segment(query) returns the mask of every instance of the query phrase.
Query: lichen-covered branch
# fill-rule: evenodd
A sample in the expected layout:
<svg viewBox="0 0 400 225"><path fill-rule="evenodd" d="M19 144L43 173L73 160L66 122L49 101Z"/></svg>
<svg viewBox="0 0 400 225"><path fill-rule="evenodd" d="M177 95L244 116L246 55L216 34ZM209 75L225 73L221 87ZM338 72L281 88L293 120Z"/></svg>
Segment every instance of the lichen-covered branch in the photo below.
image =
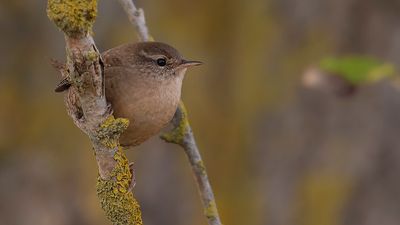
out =
<svg viewBox="0 0 400 225"><path fill-rule="evenodd" d="M198 185L198 187L202 200L205 215L210 225L222 225L217 208L215 199L208 177L204 163L201 157L200 152L198 148L191 128L188 119L186 110L183 102L181 102L176 112L172 121L174 128L169 132L162 135L161 138L167 142L177 144L181 146L184 150L187 156L191 166Z"/></svg>
<svg viewBox="0 0 400 225"><path fill-rule="evenodd" d="M142 224L141 213L139 205L133 196L132 192L130 190L131 175L128 161L121 147L119 147L114 157L116 164L110 175L114 179L103 179L99 176L96 188L97 186L97 193L100 199L102 208L105 210L107 216L113 224L123 225L130 224Z"/></svg>
<svg viewBox="0 0 400 225"><path fill-rule="evenodd" d="M207 173L198 148L188 120L186 110L182 101L181 101L172 122L174 129L171 131L160 136L162 139L168 142L177 144L183 147L190 163L197 182L199 191L203 202L204 213L207 218L210 225L222 225L218 212L214 195L208 178ZM137 9L132 0L119 0L127 15L130 21L136 28L139 34L141 41L150 41L151 37L149 34L145 21L144 13L142 9Z"/></svg>
<svg viewBox="0 0 400 225"><path fill-rule="evenodd" d="M92 29L97 13L97 0L48 0L47 14L50 20L54 22L57 27L65 33L67 60L66 66L58 67L63 77L71 84L65 95L65 100L67 111L77 126L88 135L93 145L99 172L97 191L102 207L113 224L120 225L142 225L140 208L132 193L129 189L132 177L128 162L118 142L120 136L129 124L128 120L121 118L114 118L106 101L104 89L104 70L102 60L91 35Z"/></svg>

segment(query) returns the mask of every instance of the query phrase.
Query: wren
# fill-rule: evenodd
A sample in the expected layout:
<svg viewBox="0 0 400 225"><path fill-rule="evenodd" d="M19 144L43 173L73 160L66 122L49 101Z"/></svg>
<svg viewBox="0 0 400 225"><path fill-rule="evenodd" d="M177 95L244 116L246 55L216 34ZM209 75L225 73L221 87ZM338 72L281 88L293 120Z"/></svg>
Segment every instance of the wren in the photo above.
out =
<svg viewBox="0 0 400 225"><path fill-rule="evenodd" d="M141 42L121 45L101 53L104 64L105 88L106 99L111 105L115 116L130 119L130 124L126 131L120 136L120 144L123 146L137 146L158 133L162 129L167 126L172 119L176 111L181 98L181 90L182 84L187 68L192 66L201 65L201 62L185 60L176 49L167 44L159 42ZM65 91L67 83L62 83L57 87L56 91Z"/></svg>

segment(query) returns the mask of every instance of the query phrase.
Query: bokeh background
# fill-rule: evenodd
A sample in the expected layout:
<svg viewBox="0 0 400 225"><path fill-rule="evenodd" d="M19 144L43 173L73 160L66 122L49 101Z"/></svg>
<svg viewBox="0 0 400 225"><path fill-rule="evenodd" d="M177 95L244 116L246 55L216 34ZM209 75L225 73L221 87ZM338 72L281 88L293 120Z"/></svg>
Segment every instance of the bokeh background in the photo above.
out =
<svg viewBox="0 0 400 225"><path fill-rule="evenodd" d="M346 54L370 55L396 65L400 65L400 2L396 0L256 0L243 1L211 0L196 1L174 0L137 0L137 5L144 8L150 31L156 40L167 42L179 49L187 58L204 61L206 65L189 70L183 89L183 98L188 109L191 123L204 158L215 193L223 223L229 225L396 225L400 224L400 92L396 85L387 80L360 86L352 96L340 97L328 91L307 88L302 85L302 75L307 68L326 56ZM0 225L80 225L109 224L101 209L95 193L97 170L89 140L72 122L65 112L62 95L52 92L60 76L49 64L49 58L65 59L63 36L45 16L46 1L2 1L0 8ZM129 159L135 162L137 181L135 193L142 206L145 225L206 225L197 191L183 151L154 137L138 149L128 152ZM138 40L134 30L117 1L99 1L99 14L94 29L95 39L99 49L105 50L119 44Z"/></svg>

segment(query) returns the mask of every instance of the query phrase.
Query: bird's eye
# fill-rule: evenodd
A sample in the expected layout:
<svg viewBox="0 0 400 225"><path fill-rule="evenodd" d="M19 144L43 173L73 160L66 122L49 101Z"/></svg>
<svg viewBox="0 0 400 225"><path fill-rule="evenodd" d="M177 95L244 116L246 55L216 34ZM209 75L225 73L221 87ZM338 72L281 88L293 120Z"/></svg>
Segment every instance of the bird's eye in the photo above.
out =
<svg viewBox="0 0 400 225"><path fill-rule="evenodd" d="M166 65L166 59L164 58L161 58L157 59L156 63L157 61L157 65L161 66L162 67Z"/></svg>

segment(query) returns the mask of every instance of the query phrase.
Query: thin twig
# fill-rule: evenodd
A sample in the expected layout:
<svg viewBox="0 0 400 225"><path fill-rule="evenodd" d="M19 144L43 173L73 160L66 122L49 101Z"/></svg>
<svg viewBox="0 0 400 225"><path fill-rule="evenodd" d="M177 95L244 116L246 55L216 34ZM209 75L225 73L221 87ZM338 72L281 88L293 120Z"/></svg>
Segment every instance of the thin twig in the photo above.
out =
<svg viewBox="0 0 400 225"><path fill-rule="evenodd" d="M161 138L167 142L177 144L182 146L187 156L191 166L198 185L198 187L202 200L205 215L210 225L222 225L219 215L215 199L208 177L205 166L195 140L192 130L188 121L187 113L184 105L182 101L181 101L172 121L172 125L175 127L170 132L162 135Z"/></svg>
<svg viewBox="0 0 400 225"><path fill-rule="evenodd" d="M202 201L205 215L207 218L209 225L222 225L217 208L215 199L201 155L196 143L192 130L188 121L187 114L183 102L181 102L173 118L172 123L174 127L172 131L161 136L162 139L170 143L174 143L182 146L187 156L195 176ZM145 21L144 13L142 9L137 9L132 1L133 0L119 0L119 1L127 14L130 21L136 28L142 41L148 41L150 37Z"/></svg>
<svg viewBox="0 0 400 225"><path fill-rule="evenodd" d="M149 41L150 37L146 23L143 9L139 8L138 7L137 9L132 0L118 0L122 6L128 17L131 23L134 25L137 32L141 41Z"/></svg>

